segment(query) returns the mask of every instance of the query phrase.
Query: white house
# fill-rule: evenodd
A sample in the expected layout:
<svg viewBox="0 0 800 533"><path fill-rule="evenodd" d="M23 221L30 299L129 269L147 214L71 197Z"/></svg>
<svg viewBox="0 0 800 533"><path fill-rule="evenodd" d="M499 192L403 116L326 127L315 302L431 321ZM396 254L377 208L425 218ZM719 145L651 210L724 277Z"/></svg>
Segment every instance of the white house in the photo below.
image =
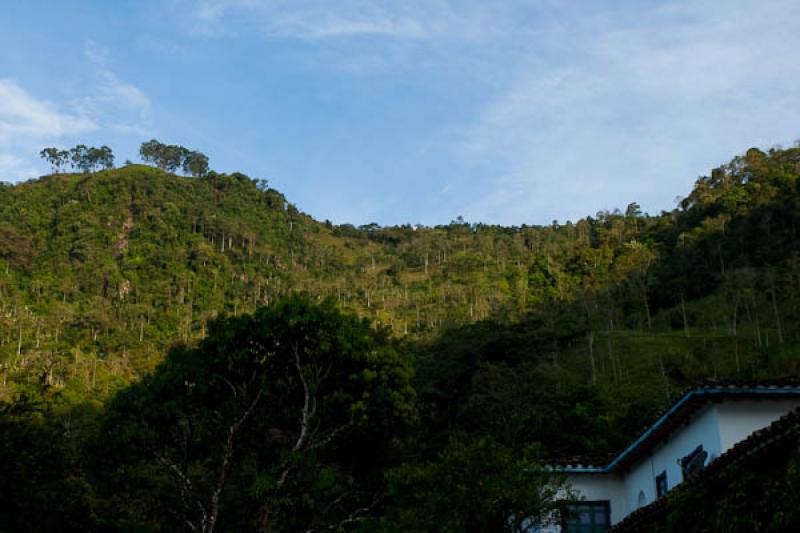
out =
<svg viewBox="0 0 800 533"><path fill-rule="evenodd" d="M568 483L581 499L565 523L541 528L541 531L579 531L584 532L605 531L637 509L649 504L682 482L685 477L693 475L754 432L766 427L800 405L800 382L778 383L730 383L699 386L688 391L666 409L660 417L626 448L605 464L571 464L553 467L565 474Z"/></svg>

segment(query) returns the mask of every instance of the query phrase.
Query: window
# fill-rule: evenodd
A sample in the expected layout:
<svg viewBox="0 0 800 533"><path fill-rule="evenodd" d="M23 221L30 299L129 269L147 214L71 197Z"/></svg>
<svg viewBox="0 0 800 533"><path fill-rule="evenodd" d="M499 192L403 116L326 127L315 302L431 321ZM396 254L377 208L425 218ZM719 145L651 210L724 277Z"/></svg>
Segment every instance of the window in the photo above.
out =
<svg viewBox="0 0 800 533"><path fill-rule="evenodd" d="M691 452L683 458L678 459L678 463L681 468L683 479L688 479L700 472L705 467L708 456L708 452L704 451L702 443Z"/></svg>
<svg viewBox="0 0 800 533"><path fill-rule="evenodd" d="M606 532L610 526L610 503L606 500L601 501L582 501L568 507L562 530L569 533L597 533Z"/></svg>
<svg viewBox="0 0 800 533"><path fill-rule="evenodd" d="M655 477L656 486L656 490L657 498L662 497L667 492L668 488L667 479L667 475L666 471L662 471L662 473Z"/></svg>
<svg viewBox="0 0 800 533"><path fill-rule="evenodd" d="M644 507L647 503L647 499L645 494L643 490L640 490L638 495L637 502L637 508L639 508Z"/></svg>

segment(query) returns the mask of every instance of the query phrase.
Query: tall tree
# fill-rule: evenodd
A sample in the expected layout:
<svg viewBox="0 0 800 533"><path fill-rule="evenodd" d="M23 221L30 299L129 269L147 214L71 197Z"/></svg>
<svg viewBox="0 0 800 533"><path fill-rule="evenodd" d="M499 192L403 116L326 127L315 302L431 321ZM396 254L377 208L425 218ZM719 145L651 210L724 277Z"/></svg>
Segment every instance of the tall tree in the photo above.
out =
<svg viewBox="0 0 800 533"><path fill-rule="evenodd" d="M128 487L120 500L105 510L114 520L146 523L154 518L169 524L173 509L180 509L180 522L196 531L213 532L223 515L230 528L254 528L265 531L293 531L325 527L336 530L341 523L368 515L383 492L380 468L396 433L414 417L414 394L409 383L411 375L409 363L396 352L383 333L370 328L367 323L336 310L331 302L316 305L304 297L294 297L247 315L219 320L211 326L208 337L195 349L175 348L155 373L114 400L97 445L116 451L99 458L95 472L102 487Z"/></svg>
<svg viewBox="0 0 800 533"><path fill-rule="evenodd" d="M150 140L142 143L140 147L139 154L144 162L158 165L159 157L164 145L155 139Z"/></svg>
<svg viewBox="0 0 800 533"><path fill-rule="evenodd" d="M183 161L183 170L192 176L197 177L205 176L208 172L209 168L209 160L207 156L201 152L185 150Z"/></svg>
<svg viewBox="0 0 800 533"><path fill-rule="evenodd" d="M89 156L90 150L86 145L80 144L69 150L72 167L84 173L89 172L93 166Z"/></svg>
<svg viewBox="0 0 800 533"><path fill-rule="evenodd" d="M65 163L64 156L65 152L61 151L54 147L48 147L40 150L40 157L50 163L52 167L53 172L59 171Z"/></svg>
<svg viewBox="0 0 800 533"><path fill-rule="evenodd" d="M112 149L104 144L101 148L92 147L88 149L87 157L93 169L99 168L104 169L109 169L114 167L114 157Z"/></svg>

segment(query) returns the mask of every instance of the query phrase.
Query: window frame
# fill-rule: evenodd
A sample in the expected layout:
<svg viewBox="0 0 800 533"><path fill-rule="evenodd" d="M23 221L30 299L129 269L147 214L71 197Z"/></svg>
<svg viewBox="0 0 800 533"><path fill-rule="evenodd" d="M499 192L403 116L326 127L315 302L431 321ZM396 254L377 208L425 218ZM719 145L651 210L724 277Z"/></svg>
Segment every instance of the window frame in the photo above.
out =
<svg viewBox="0 0 800 533"><path fill-rule="evenodd" d="M569 503L566 507L565 512L562 514L561 527L562 532L568 533L572 531L579 532L595 532L606 531L611 527L610 506L610 500L581 500ZM572 523L569 522L569 514L577 511L580 506L588 506L592 508L590 524ZM605 523L594 523L594 518L597 510L602 508L605 519Z"/></svg>
<svg viewBox="0 0 800 533"><path fill-rule="evenodd" d="M655 477L656 499L660 498L666 494L669 490L668 483L667 471L663 470L662 472ZM663 491L662 488L662 481L663 483Z"/></svg>

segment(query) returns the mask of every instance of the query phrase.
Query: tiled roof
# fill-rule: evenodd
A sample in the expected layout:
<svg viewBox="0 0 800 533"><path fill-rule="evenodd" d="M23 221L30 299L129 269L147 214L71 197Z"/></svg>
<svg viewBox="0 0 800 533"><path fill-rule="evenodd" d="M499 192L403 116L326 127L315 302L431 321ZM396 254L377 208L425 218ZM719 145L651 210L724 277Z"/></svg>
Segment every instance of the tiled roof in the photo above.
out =
<svg viewBox="0 0 800 533"><path fill-rule="evenodd" d="M797 408L774 422L765 428L754 432L713 461L696 476L685 481L674 488L671 492L684 490L695 485L709 482L728 468L747 458L754 458L773 451L776 444L789 439L797 439L800 428L800 408ZM635 531L640 528L651 526L654 520L661 513L665 511L669 501L668 497L658 499L650 504L634 511L623 520L610 529L614 532Z"/></svg>
<svg viewBox="0 0 800 533"><path fill-rule="evenodd" d="M584 455L562 456L550 458L546 461L548 466L555 470L567 471L580 468L589 469L601 469L611 461L618 454L610 453L600 455Z"/></svg>
<svg viewBox="0 0 800 533"><path fill-rule="evenodd" d="M762 381L727 380L726 381L706 380L684 391L677 399L661 412L654 423L643 429L642 433L624 450L616 454L608 462L600 463L580 458L576 461L569 458L550 463L557 470L568 472L606 473L625 470L644 456L655 446L667 439L670 434L680 427L708 403L726 398L759 397L777 395L800 395L800 378L791 378L782 380Z"/></svg>

